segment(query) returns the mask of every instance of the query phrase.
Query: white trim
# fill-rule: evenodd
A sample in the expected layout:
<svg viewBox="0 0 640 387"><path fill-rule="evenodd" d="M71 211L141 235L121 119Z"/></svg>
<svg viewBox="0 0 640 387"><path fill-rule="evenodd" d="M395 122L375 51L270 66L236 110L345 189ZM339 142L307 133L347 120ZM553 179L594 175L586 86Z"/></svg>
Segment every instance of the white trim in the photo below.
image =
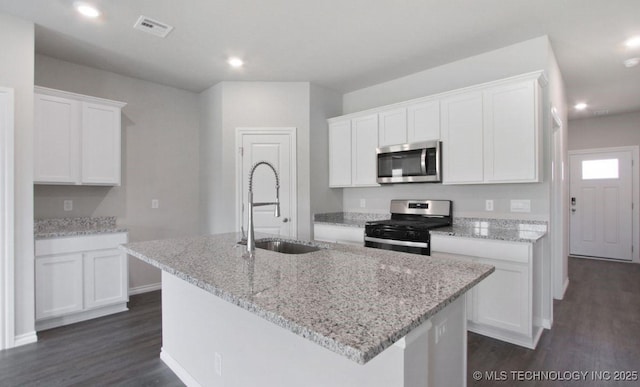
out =
<svg viewBox="0 0 640 387"><path fill-rule="evenodd" d="M160 354L160 358L174 373L186 386L193 387L200 387L201 385L170 355L166 351L163 347Z"/></svg>
<svg viewBox="0 0 640 387"><path fill-rule="evenodd" d="M627 262L640 263L640 180L638 177L638 172L640 156L640 146L629 146L572 150L568 152L570 161L571 155L591 154L615 152L631 152L631 155L633 164L631 173L632 183L632 201L633 205L632 216L632 245L633 247L632 260ZM619 260L605 259L609 261L626 262ZM569 180L569 188L571 183Z"/></svg>
<svg viewBox="0 0 640 387"><path fill-rule="evenodd" d="M32 331L27 333L15 336L14 341L14 347L16 347L34 343L37 342L37 335L35 331Z"/></svg>
<svg viewBox="0 0 640 387"><path fill-rule="evenodd" d="M34 86L34 92L40 94L70 99L78 100L86 102L94 103L122 108L128 104L124 102L112 100L91 96L75 93L54 89L44 87L40 86Z"/></svg>
<svg viewBox="0 0 640 387"><path fill-rule="evenodd" d="M0 119L4 118L0 123L0 153L1 157L0 162L0 211L3 215L0 220L0 350L16 346L14 319L15 315L14 284L14 213L15 209L14 202L14 91L10 88L0 87L0 109L3 109Z"/></svg>
<svg viewBox="0 0 640 387"><path fill-rule="evenodd" d="M570 280L569 282L569 278L566 278L565 282L564 283L562 294L562 299L563 299L569 286Z"/></svg>
<svg viewBox="0 0 640 387"><path fill-rule="evenodd" d="M242 200L242 179L248 178L242 175L242 156L238 150L242 145L242 135L256 134L263 135L267 134L278 135L288 135L290 143L290 158L289 162L291 171L291 180L289 196L290 197L292 213L290 214L291 234L289 237L296 238L298 233L297 192L297 127L236 127L236 140L235 144L236 156L235 168L236 172L235 176L241 178L236 178L236 191L235 195L236 199L235 205L236 209L236 221L235 230L239 232L243 223Z"/></svg>
<svg viewBox="0 0 640 387"><path fill-rule="evenodd" d="M154 291L161 290L162 286L162 285L161 281L157 283L143 285L135 287L129 288L128 292L129 296L134 295L150 292Z"/></svg>

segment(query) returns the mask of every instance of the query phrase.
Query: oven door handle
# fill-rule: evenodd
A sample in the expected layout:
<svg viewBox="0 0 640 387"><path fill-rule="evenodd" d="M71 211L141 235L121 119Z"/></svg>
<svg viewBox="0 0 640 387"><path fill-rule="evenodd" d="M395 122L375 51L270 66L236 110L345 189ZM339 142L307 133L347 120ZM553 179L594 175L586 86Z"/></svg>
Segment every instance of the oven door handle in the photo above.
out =
<svg viewBox="0 0 640 387"><path fill-rule="evenodd" d="M379 243L392 245L414 247L425 248L429 248L429 244L425 242L420 242L402 241L386 239L370 237L365 237L364 240L366 241Z"/></svg>

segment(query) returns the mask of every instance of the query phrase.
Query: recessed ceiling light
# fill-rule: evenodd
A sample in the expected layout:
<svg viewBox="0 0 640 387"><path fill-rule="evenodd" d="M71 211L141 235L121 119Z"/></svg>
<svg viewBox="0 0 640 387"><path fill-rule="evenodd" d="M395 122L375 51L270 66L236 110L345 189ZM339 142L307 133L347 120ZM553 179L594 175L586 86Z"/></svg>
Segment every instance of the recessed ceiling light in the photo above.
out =
<svg viewBox="0 0 640 387"><path fill-rule="evenodd" d="M640 47L640 36L635 36L625 41L625 45L630 48L633 48Z"/></svg>
<svg viewBox="0 0 640 387"><path fill-rule="evenodd" d="M585 103L579 103L574 106L574 108L577 110L585 110L587 108L587 104Z"/></svg>
<svg viewBox="0 0 640 387"><path fill-rule="evenodd" d="M232 57L228 59L228 61L229 65L235 68L238 68L243 66L244 62L239 58L235 57Z"/></svg>
<svg viewBox="0 0 640 387"><path fill-rule="evenodd" d="M77 2L74 5L77 11L84 16L90 18L96 18L100 15L100 11L96 8L90 4Z"/></svg>
<svg viewBox="0 0 640 387"><path fill-rule="evenodd" d="M632 58L625 60L623 63L625 67L629 68L637 66L639 63L640 65L640 58Z"/></svg>

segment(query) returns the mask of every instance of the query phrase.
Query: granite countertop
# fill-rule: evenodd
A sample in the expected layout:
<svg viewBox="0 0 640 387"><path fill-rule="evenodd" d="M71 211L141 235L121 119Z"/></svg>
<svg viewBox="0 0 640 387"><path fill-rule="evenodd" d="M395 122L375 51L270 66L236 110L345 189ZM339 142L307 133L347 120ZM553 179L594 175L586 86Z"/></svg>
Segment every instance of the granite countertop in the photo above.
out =
<svg viewBox="0 0 640 387"><path fill-rule="evenodd" d="M236 245L241 234L230 233L217 235L132 243L121 246L123 250L134 256L309 340L361 364L365 363L427 320L495 270L492 266L456 260L454 254L435 253L430 257L355 246L327 243L317 244L325 249L305 254L289 255L256 248L255 257L249 257L242 246Z"/></svg>
<svg viewBox="0 0 640 387"><path fill-rule="evenodd" d="M337 212L333 213L320 213L314 215L314 223L318 223L343 226L364 228L366 222L370 221L381 220L390 218L390 214L367 213L345 212Z"/></svg>
<svg viewBox="0 0 640 387"><path fill-rule="evenodd" d="M431 234L444 235L460 237L476 238L520 242L534 242L546 235L547 229L547 223L542 221L515 220L509 219L481 218L467 218L461 217L453 219L453 225L450 227L443 227L430 230ZM340 212L336 213L314 214L314 223L328 224L342 226L364 228L366 221L387 219L391 216L387 214L363 213Z"/></svg>
<svg viewBox="0 0 640 387"><path fill-rule="evenodd" d="M64 237L88 235L111 233L127 232L127 229L118 227L116 223L116 217L77 217L75 218L64 218L36 219L34 223L34 235L35 239L44 239Z"/></svg>
<svg viewBox="0 0 640 387"><path fill-rule="evenodd" d="M514 220L489 219L479 218L456 218L451 227L443 227L430 230L431 235L444 235L460 237L500 240L516 242L535 242L547 234L547 222Z"/></svg>

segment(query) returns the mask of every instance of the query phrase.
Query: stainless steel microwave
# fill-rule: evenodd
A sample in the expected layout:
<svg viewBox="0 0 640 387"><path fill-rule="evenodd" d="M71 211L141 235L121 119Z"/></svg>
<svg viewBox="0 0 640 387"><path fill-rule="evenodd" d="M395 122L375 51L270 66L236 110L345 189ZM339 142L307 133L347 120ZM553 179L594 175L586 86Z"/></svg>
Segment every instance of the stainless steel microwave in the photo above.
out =
<svg viewBox="0 0 640 387"><path fill-rule="evenodd" d="M394 145L390 146L377 148L377 182L382 184L389 183L435 182L441 182L441 141L424 141L415 143Z"/></svg>

